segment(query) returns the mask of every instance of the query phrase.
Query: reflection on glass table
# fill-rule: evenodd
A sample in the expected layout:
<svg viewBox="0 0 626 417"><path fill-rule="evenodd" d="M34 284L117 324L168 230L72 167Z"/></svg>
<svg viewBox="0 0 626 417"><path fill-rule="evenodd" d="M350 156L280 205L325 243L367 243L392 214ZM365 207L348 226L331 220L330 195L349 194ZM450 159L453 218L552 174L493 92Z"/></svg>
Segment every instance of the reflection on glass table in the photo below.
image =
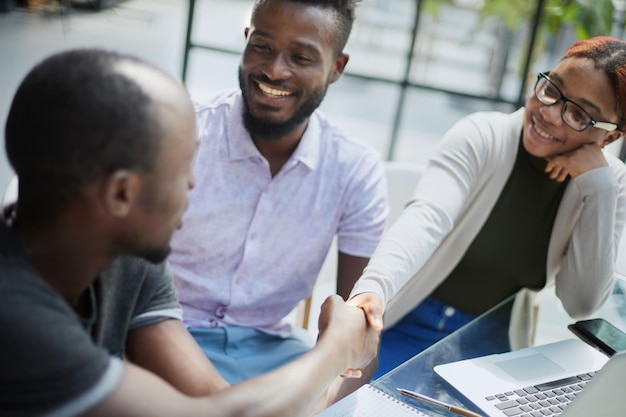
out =
<svg viewBox="0 0 626 417"><path fill-rule="evenodd" d="M440 412L404 397L396 392L396 388L405 388L428 396L446 403L466 408L473 411L480 412L477 407L451 387L432 370L435 365L481 356L509 351L508 330L511 308L515 297L510 297L454 333L373 382L372 385L394 397L406 402L433 415L451 415L450 413ZM552 290L545 290L538 297L540 304L537 327L539 337L535 341L539 344L575 337L567 328L567 324L574 323L574 319L569 318L554 295ZM620 329L626 331L626 281L618 277L611 296L599 311L591 316L605 318ZM546 336L546 332L553 333Z"/></svg>

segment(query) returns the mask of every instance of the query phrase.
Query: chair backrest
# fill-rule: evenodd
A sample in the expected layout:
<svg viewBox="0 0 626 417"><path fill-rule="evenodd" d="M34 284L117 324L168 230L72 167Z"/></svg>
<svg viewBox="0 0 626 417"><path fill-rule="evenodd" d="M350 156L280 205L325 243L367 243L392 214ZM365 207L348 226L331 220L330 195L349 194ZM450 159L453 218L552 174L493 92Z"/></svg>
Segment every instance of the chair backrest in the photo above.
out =
<svg viewBox="0 0 626 417"><path fill-rule="evenodd" d="M13 176L13 177L8 184L3 194L1 204L0 202L0 207L4 207L9 204L13 203L17 201L18 191L18 180L17 176Z"/></svg>
<svg viewBox="0 0 626 417"><path fill-rule="evenodd" d="M385 164L385 169L388 186L388 194L390 209L387 225L391 225L397 218L405 207L407 202L412 196L419 180L423 172L424 168L421 164L393 161L387 161Z"/></svg>
<svg viewBox="0 0 626 417"><path fill-rule="evenodd" d="M387 180L390 211L387 222L387 228L396 220L413 194L424 168L418 164L394 161L385 161L385 172ZM317 315L319 307L325 298L336 291L337 256L337 246L335 237L319 274L313 291L313 295L304 300L299 304L294 324L298 327L308 328L310 322L317 323ZM310 334L314 337L314 331Z"/></svg>

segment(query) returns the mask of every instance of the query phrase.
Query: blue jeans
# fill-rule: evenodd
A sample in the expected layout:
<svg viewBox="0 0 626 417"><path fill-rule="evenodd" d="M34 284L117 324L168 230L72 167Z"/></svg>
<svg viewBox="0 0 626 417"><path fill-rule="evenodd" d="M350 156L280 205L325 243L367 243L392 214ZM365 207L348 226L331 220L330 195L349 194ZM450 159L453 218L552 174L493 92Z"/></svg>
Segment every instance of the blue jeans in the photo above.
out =
<svg viewBox="0 0 626 417"><path fill-rule="evenodd" d="M189 331L206 355L224 378L231 384L266 373L288 363L297 358L309 350L313 344L305 330L296 328L291 335L285 338L264 333L254 329L241 327L201 328L191 327Z"/></svg>
<svg viewBox="0 0 626 417"><path fill-rule="evenodd" d="M455 309L432 298L428 297L392 327L383 331L379 359L379 366L373 378L378 378L469 322L477 316L475 316Z"/></svg>

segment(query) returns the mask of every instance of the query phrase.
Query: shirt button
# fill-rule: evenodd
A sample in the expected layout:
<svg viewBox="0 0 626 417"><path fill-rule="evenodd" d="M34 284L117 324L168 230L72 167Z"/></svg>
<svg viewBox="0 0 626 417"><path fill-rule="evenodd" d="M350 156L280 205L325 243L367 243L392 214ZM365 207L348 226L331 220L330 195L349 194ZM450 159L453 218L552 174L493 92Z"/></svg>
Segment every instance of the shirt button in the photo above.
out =
<svg viewBox="0 0 626 417"><path fill-rule="evenodd" d="M444 311L444 315L447 317L452 317L455 313L456 312L454 308L450 306L448 306Z"/></svg>
<svg viewBox="0 0 626 417"><path fill-rule="evenodd" d="M222 305L218 306L215 312L215 316L221 319L224 318L225 315L227 310L226 306Z"/></svg>

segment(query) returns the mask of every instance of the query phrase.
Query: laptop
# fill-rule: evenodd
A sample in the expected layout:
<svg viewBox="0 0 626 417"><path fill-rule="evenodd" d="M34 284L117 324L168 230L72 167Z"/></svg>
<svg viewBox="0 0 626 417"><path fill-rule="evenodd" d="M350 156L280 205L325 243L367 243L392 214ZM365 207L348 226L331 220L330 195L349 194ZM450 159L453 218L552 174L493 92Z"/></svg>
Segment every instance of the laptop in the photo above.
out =
<svg viewBox="0 0 626 417"><path fill-rule="evenodd" d="M499 354L491 355L434 366L433 370L457 390L480 408L488 417L502 417L506 416L529 417L544 415L561 415L569 417L596 416L608 417L613 416L623 416L626 403L626 393L624 389L626 378L626 353L615 354L610 361L607 356L578 339L567 339L562 341ZM600 406L613 407L614 402L620 402L621 414L599 412ZM587 388L588 383L591 394L582 394Z"/></svg>

